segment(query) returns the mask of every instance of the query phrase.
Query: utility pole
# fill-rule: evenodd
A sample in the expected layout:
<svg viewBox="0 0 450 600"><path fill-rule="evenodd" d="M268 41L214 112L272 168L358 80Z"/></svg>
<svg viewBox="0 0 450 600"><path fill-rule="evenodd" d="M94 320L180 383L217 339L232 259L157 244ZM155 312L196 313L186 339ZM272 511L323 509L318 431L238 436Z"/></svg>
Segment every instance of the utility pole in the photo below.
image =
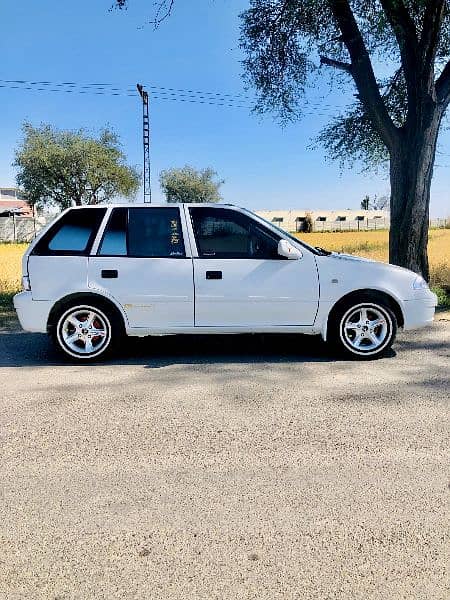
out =
<svg viewBox="0 0 450 600"><path fill-rule="evenodd" d="M148 202L151 203L151 191L150 168L150 133L149 110L149 103L148 94L141 84L137 84L137 89L141 97L143 108L143 149L144 153L143 172L144 202Z"/></svg>

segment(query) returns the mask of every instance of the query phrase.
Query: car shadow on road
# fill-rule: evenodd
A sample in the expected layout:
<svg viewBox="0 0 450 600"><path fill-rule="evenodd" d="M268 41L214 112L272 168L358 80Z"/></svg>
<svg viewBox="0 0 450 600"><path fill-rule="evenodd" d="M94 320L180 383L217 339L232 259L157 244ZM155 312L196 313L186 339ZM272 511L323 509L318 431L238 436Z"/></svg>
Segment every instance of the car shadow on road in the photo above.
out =
<svg viewBox="0 0 450 600"><path fill-rule="evenodd" d="M127 338L112 357L92 364L142 365L147 368L159 368L176 364L262 363L290 363L331 362L336 360L329 348L318 336L283 334L240 334L238 335L179 335L137 338ZM46 335L12 331L0 331L0 367L50 366L79 365L79 361L67 360L56 352Z"/></svg>

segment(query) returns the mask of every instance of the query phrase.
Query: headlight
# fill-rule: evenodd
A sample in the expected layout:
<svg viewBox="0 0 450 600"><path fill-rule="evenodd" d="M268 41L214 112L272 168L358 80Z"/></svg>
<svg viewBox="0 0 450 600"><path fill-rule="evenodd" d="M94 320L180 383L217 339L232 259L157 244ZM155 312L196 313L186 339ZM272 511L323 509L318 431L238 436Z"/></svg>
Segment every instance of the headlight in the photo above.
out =
<svg viewBox="0 0 450 600"><path fill-rule="evenodd" d="M421 276L417 276L414 281L412 287L417 290L422 289L428 289L428 284Z"/></svg>

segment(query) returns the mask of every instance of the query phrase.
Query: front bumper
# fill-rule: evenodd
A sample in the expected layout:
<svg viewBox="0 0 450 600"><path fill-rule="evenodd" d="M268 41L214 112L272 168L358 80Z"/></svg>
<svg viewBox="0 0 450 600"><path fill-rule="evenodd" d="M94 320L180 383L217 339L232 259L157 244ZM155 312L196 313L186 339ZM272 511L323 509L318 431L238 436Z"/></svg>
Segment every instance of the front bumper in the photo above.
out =
<svg viewBox="0 0 450 600"><path fill-rule="evenodd" d="M437 305L437 296L430 290L423 290L414 299L403 301L404 327L405 330L411 330L420 328L431 324L434 318L435 308Z"/></svg>
<svg viewBox="0 0 450 600"><path fill-rule="evenodd" d="M52 303L48 301L38 301L32 299L32 292L28 291L24 291L14 296L13 300L15 309L22 327L25 331L46 333L49 314L52 306Z"/></svg>

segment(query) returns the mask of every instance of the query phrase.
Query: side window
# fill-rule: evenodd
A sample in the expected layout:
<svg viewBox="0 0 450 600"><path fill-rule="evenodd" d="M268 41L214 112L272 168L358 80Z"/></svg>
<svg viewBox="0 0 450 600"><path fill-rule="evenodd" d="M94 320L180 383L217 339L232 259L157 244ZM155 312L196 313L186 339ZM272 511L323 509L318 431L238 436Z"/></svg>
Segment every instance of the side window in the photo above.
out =
<svg viewBox="0 0 450 600"><path fill-rule="evenodd" d="M130 208L128 216L128 256L140 257L181 258L185 257L185 251L179 209L175 208Z"/></svg>
<svg viewBox="0 0 450 600"><path fill-rule="evenodd" d="M119 256L127 255L132 257L167 258L185 258L185 251L180 217L178 208L117 208L113 210L105 231L99 250L98 255Z"/></svg>
<svg viewBox="0 0 450 600"><path fill-rule="evenodd" d="M100 255L116 256L127 255L127 244L126 237L127 223L128 209L124 208L115 208L112 212L105 230L101 244L98 253Z"/></svg>
<svg viewBox="0 0 450 600"><path fill-rule="evenodd" d="M71 210L54 224L38 243L33 250L33 254L42 255L87 255L91 247L100 224L106 212L106 208L84 208Z"/></svg>
<svg viewBox="0 0 450 600"><path fill-rule="evenodd" d="M216 208L196 208L190 208L191 217L199 256L205 258L239 258L262 259L280 259L277 251L279 238L274 234L266 229L255 220L235 210Z"/></svg>

